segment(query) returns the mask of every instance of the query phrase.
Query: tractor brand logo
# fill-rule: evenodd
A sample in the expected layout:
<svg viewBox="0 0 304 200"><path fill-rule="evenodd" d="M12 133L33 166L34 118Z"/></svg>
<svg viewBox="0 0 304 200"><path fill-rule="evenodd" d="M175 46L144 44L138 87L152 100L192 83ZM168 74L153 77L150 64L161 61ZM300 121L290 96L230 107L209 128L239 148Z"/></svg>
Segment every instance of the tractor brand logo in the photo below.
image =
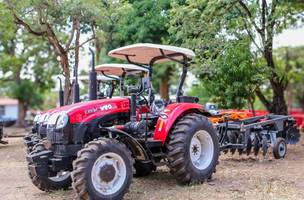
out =
<svg viewBox="0 0 304 200"><path fill-rule="evenodd" d="M85 110L85 114L89 114L97 112L97 108L91 108L87 110Z"/></svg>
<svg viewBox="0 0 304 200"><path fill-rule="evenodd" d="M100 107L101 112L102 111L105 111L113 109L113 106L110 104L106 104L108 105L104 105Z"/></svg>
<svg viewBox="0 0 304 200"><path fill-rule="evenodd" d="M102 111L105 111L113 109L117 108L116 107L116 105L108 104L104 105L103 105L99 107L96 107L85 110L85 114L90 114L100 111L98 110Z"/></svg>

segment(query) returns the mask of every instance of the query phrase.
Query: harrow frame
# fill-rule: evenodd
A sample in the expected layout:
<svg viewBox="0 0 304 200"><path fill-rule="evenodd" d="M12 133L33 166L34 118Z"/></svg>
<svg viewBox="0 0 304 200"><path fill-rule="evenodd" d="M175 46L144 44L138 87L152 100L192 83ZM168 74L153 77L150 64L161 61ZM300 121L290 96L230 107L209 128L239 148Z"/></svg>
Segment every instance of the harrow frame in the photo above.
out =
<svg viewBox="0 0 304 200"><path fill-rule="evenodd" d="M256 145L259 150L260 146L264 151L263 154L266 155L267 149L270 147L274 148L277 142L278 138L282 138L289 144L294 144L298 142L300 136L299 131L296 127L296 122L293 117L290 116L269 114L269 115L258 116L235 121L231 121L227 118L225 122L214 125L218 133L220 145L220 150L226 152L227 154L228 150L237 149L240 154L247 152L247 155L249 155L254 144L255 136L258 141ZM229 135L234 134L238 140L231 141Z"/></svg>

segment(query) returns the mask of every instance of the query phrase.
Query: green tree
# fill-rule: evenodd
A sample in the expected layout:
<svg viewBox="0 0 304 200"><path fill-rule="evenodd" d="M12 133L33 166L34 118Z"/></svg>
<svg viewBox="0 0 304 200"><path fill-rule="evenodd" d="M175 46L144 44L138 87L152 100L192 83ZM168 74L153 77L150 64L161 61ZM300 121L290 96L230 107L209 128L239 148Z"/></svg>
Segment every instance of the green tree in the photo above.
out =
<svg viewBox="0 0 304 200"><path fill-rule="evenodd" d="M285 79L288 80L287 91L286 98L287 96L287 101L289 109L296 107L301 107L304 111L304 78L303 80L304 74L304 49L303 45L298 47L282 47L274 51L275 58L275 62L278 67L279 73L283 75L280 76L285 76Z"/></svg>
<svg viewBox="0 0 304 200"><path fill-rule="evenodd" d="M249 47L250 42L245 39L241 40L232 40L227 43L224 51L220 53L219 57L203 71L200 64L195 64L198 66L193 70L194 74L199 74L200 84L203 91L206 90L203 94L208 95L208 99L219 104L220 107L225 108L243 108L247 103L250 109L254 110L254 103L255 97L254 92L257 86L264 82L264 78L261 74L263 68L256 63L254 66L252 63L252 56ZM198 89L194 88L192 89L196 90ZM204 97L205 101L206 97Z"/></svg>
<svg viewBox="0 0 304 200"><path fill-rule="evenodd" d="M26 113L29 108L37 108L42 104L43 96L48 89L53 86L53 82L51 78L53 74L57 73L55 66L56 58L52 52L52 50L47 43L40 39L25 33L18 27L14 23L13 18L3 4L0 4L0 17L5 20L0 22L0 33L1 37L0 42L0 59L1 89L3 93L18 100L18 126L24 126L25 124L24 118Z"/></svg>
<svg viewBox="0 0 304 200"><path fill-rule="evenodd" d="M60 63L65 77L64 96L66 105L70 100L71 89L70 78L70 65L73 64L78 66L79 58L79 48L84 44L95 39L94 30L96 25L96 21L99 17L100 9L98 8L102 7L102 2L95 0L67 0L63 1L43 0L25 0L21 1L15 0L6 0L6 5L10 10L16 24L21 26L28 32L34 36L41 38L48 42L52 47L57 56L60 58ZM88 33L90 32L92 36L82 43L79 42L80 38L80 33ZM75 60L73 63L70 58L72 50L74 53ZM73 41L75 45L72 45Z"/></svg>
<svg viewBox="0 0 304 200"><path fill-rule="evenodd" d="M111 46L112 48L129 44L146 42L147 43L156 43L160 44L169 42L169 34L167 29L168 21L169 23L168 13L171 8L169 0L159 0L155 1L145 0L130 0L129 2L131 7L127 11L119 21L114 30L117 32L117 36L118 42L113 44L117 46ZM162 98L169 99L169 90L172 80L175 70L175 65L170 64L166 64L161 67L154 67L153 72L154 77L153 80L154 86L156 87Z"/></svg>
<svg viewBox="0 0 304 200"><path fill-rule="evenodd" d="M273 50L273 41L274 35L295 24L301 19L303 19L303 4L299 1L291 1L277 0L271 1L261 0L255 1L251 0L245 1L240 0L216 1L198 0L200 1L188 0L185 6L174 2L172 7L170 28L174 41L185 45L195 50L198 55L198 62L203 64L199 67L203 70L217 62L225 52L228 45L228 49L231 41L243 41L242 38L247 38L254 47L251 53L254 59L250 59L254 67L258 63L264 62L265 68L263 71L269 82L272 92L272 97L268 99L258 86L254 91L269 111L278 114L287 114L287 109L284 94L287 84L285 77L280 75L274 61ZM241 54L235 54L235 59L242 56L242 51L237 52Z"/></svg>

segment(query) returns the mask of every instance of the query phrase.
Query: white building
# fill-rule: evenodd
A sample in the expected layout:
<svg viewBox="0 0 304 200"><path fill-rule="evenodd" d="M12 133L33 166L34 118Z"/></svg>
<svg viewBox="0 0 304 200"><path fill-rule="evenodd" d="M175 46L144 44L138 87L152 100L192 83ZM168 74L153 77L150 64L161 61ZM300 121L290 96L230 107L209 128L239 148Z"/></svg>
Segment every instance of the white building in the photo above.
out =
<svg viewBox="0 0 304 200"><path fill-rule="evenodd" d="M18 100L14 99L6 98L0 98L0 116L4 116L7 117L14 119L18 119Z"/></svg>

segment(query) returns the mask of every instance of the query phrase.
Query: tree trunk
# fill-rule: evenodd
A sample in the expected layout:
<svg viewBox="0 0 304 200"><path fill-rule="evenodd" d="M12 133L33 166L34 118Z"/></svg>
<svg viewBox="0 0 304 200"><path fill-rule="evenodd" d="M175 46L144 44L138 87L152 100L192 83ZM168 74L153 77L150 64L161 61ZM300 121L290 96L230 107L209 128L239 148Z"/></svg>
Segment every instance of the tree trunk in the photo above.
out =
<svg viewBox="0 0 304 200"><path fill-rule="evenodd" d="M18 103L18 115L17 126L20 127L25 127L26 125L25 119L27 110L27 107L24 102L23 102L19 100Z"/></svg>
<svg viewBox="0 0 304 200"><path fill-rule="evenodd" d="M293 88L293 84L289 84L286 90L287 96L287 105L288 111L292 110L293 106L293 102L294 98L293 99L294 95Z"/></svg>
<svg viewBox="0 0 304 200"><path fill-rule="evenodd" d="M161 98L165 100L169 100L169 82L168 78L162 78L160 81L160 94Z"/></svg>
<svg viewBox="0 0 304 200"><path fill-rule="evenodd" d="M95 40L95 47L96 61L98 64L101 60L100 59L102 47L102 43L98 37L96 37Z"/></svg>
<svg viewBox="0 0 304 200"><path fill-rule="evenodd" d="M64 93L64 105L68 105L71 101L71 89L70 76L70 72L68 58L67 52L66 54L62 54L60 55L61 59L61 64L65 78Z"/></svg>
<svg viewBox="0 0 304 200"><path fill-rule="evenodd" d="M284 93L285 87L278 83L271 83L273 91L272 106L270 112L275 114L279 114L286 115L288 114L287 105L285 100Z"/></svg>
<svg viewBox="0 0 304 200"><path fill-rule="evenodd" d="M249 107L253 114L253 116L256 116L254 105L254 96L253 98L251 97L248 98Z"/></svg>
<svg viewBox="0 0 304 200"><path fill-rule="evenodd" d="M264 57L267 63L267 65L272 71L271 77L270 78L270 82L273 92L273 96L272 100L271 105L272 106L268 107L268 111L275 114L280 114L284 115L288 114L288 112L287 105L285 100L284 93L286 88L286 84L282 81L280 81L280 78L275 71L275 66L273 58L272 39L273 38L271 38L267 40L267 44L264 49Z"/></svg>

